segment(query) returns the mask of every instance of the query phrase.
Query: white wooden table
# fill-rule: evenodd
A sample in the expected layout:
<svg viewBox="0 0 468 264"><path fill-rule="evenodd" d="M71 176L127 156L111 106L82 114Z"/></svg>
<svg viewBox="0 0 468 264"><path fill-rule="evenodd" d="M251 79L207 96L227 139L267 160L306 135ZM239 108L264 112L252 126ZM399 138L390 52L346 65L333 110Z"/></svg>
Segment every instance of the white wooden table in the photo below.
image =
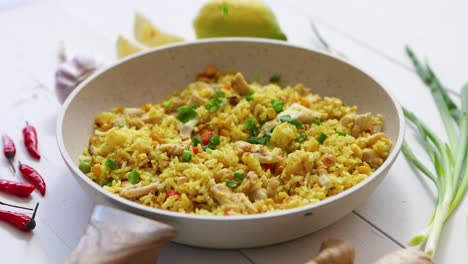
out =
<svg viewBox="0 0 468 264"><path fill-rule="evenodd" d="M56 64L56 50L60 40L66 40L77 50L98 54L110 62L114 61L114 41L118 32L130 35L134 10L140 10L162 28L190 39L194 38L191 21L202 1L111 1L0 0L0 133L7 133L14 137L18 148L18 158L31 164L43 173L48 185L48 193L44 199L35 193L32 198L26 201L2 194L0 200L33 206L36 201L41 202L38 218L38 225L33 234L24 234L0 221L0 247L1 263L62 263L77 242L87 222L94 203L80 188L68 171L60 156L56 145L55 132L58 104L53 93L53 75ZM410 44L421 55L426 54L444 82L457 92L465 81L468 61L467 4L462 1L373 1L369 0L349 1L277 1L270 2L291 42L313 47L316 42L309 27L307 17L314 17L321 31L336 48L346 53L353 62L372 74L393 92L401 103L415 112L439 132L444 131L429 93L411 70L403 52L404 44ZM195 248L172 243L164 247L159 263L301 263L315 255L322 240L331 237L343 238L353 242L357 250L357 263L370 263L385 253L400 248L417 232L424 228L432 213L435 196L432 186L416 175L401 155L385 180L369 200L352 213L330 227L295 241L263 248L227 251ZM468 258L468 198L447 225L436 258L437 263L461 263ZM21 142L21 130L26 119L38 128L43 159L38 163L29 159ZM0 162L0 177L14 179L3 157Z"/></svg>

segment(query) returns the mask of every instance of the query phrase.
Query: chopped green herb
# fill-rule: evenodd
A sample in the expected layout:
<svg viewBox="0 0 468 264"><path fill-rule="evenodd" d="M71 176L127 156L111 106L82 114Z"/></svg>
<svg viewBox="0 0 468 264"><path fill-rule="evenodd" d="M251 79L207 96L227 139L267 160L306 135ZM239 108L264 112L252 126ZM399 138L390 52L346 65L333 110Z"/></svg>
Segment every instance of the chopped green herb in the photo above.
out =
<svg viewBox="0 0 468 264"><path fill-rule="evenodd" d="M317 141L321 144L327 139L327 135L322 132L320 132L320 133L316 138Z"/></svg>
<svg viewBox="0 0 468 264"><path fill-rule="evenodd" d="M251 137L246 141L252 144L257 144L266 145L268 143L269 139L268 137Z"/></svg>
<svg viewBox="0 0 468 264"><path fill-rule="evenodd" d="M267 137L271 137L272 133L270 130L265 129L264 131L264 135Z"/></svg>
<svg viewBox="0 0 468 264"><path fill-rule="evenodd" d="M346 132L338 131L335 133L340 136L345 136L348 134Z"/></svg>
<svg viewBox="0 0 468 264"><path fill-rule="evenodd" d="M219 87L215 87L213 88L216 93L219 97L223 97L224 99L225 95L223 91L221 91L221 89Z"/></svg>
<svg viewBox="0 0 468 264"><path fill-rule="evenodd" d="M126 122L120 121L118 122L117 122L116 126L120 128L126 127L130 127L129 126Z"/></svg>
<svg viewBox="0 0 468 264"><path fill-rule="evenodd" d="M260 73L258 72L256 72L253 77L253 81L259 83L260 81Z"/></svg>
<svg viewBox="0 0 468 264"><path fill-rule="evenodd" d="M323 122L318 119L314 118L313 121L313 123L317 125L321 125L322 123Z"/></svg>
<svg viewBox="0 0 468 264"><path fill-rule="evenodd" d="M181 160L184 162L189 162L191 160L192 156L192 152L187 150L184 150L182 154Z"/></svg>
<svg viewBox="0 0 468 264"><path fill-rule="evenodd" d="M217 136L212 136L209 140L209 142L207 146L206 147L210 149L216 149L217 146L220 145L220 137L216 135ZM204 151L206 149L205 147Z"/></svg>
<svg viewBox="0 0 468 264"><path fill-rule="evenodd" d="M272 102L272 106L276 113L279 113L283 111L284 103L284 101L280 99L272 99L271 104Z"/></svg>
<svg viewBox="0 0 468 264"><path fill-rule="evenodd" d="M222 106L226 104L226 101L222 100L221 100L216 96L212 96L210 99L209 103L205 104L204 107L209 111L207 112L213 113L219 110Z"/></svg>
<svg viewBox="0 0 468 264"><path fill-rule="evenodd" d="M254 119L252 118L250 118L244 123L243 128L248 131L251 136L256 136L258 133L258 128Z"/></svg>
<svg viewBox="0 0 468 264"><path fill-rule="evenodd" d="M222 8L223 16L227 16L229 12L229 7L227 3L223 1L222 4Z"/></svg>
<svg viewBox="0 0 468 264"><path fill-rule="evenodd" d="M226 179L225 182L227 186L231 188L235 188L238 187L238 182L233 180Z"/></svg>
<svg viewBox="0 0 468 264"><path fill-rule="evenodd" d="M202 138L198 136L194 136L192 139L193 146L197 146L197 145L202 143L203 142Z"/></svg>
<svg viewBox="0 0 468 264"><path fill-rule="evenodd" d="M281 76L277 74L276 74L272 76L271 76L269 81L271 82L269 83L279 83L281 80Z"/></svg>
<svg viewBox="0 0 468 264"><path fill-rule="evenodd" d="M305 141L307 139L307 135L305 133L301 133L296 139L296 141L300 143Z"/></svg>
<svg viewBox="0 0 468 264"><path fill-rule="evenodd" d="M140 173L135 169L132 170L132 171L128 173L127 177L129 182L133 184L137 184L140 178Z"/></svg>
<svg viewBox="0 0 468 264"><path fill-rule="evenodd" d="M304 128L303 127L303 124L299 121L297 119L293 119L290 115L284 115L280 117L280 121L283 122L287 122L295 126L300 129Z"/></svg>
<svg viewBox="0 0 468 264"><path fill-rule="evenodd" d="M249 100L249 102L254 100L253 96L252 95L254 94L254 90L252 89L251 88L248 92L247 96L245 98L248 102Z"/></svg>
<svg viewBox="0 0 468 264"><path fill-rule="evenodd" d="M85 173L85 174L90 172L91 170L91 166L89 162L80 162L79 167L80 170L84 173Z"/></svg>
<svg viewBox="0 0 468 264"><path fill-rule="evenodd" d="M105 166L112 170L116 169L118 164L113 160L111 159L106 159L104 163Z"/></svg>
<svg viewBox="0 0 468 264"><path fill-rule="evenodd" d="M173 105L173 101L171 100L167 100L163 102L163 106L167 108L168 107L169 107Z"/></svg>
<svg viewBox="0 0 468 264"><path fill-rule="evenodd" d="M198 116L198 112L195 110L193 106L182 106L177 109L178 113L176 116L177 119L183 123L186 123L195 118Z"/></svg>
<svg viewBox="0 0 468 264"><path fill-rule="evenodd" d="M112 179L109 179L107 178L102 181L102 186L112 186Z"/></svg>
<svg viewBox="0 0 468 264"><path fill-rule="evenodd" d="M235 172L233 176L234 178L240 180L240 181L244 180L245 176L243 172Z"/></svg>

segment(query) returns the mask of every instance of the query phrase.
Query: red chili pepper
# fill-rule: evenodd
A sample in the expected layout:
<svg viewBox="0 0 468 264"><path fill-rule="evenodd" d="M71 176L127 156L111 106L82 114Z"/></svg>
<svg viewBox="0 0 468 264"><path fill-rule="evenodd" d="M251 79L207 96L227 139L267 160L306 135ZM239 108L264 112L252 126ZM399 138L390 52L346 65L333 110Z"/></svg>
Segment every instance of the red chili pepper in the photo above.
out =
<svg viewBox="0 0 468 264"><path fill-rule="evenodd" d="M170 197L177 195L179 195L179 192L175 190L168 190L166 193L165 201Z"/></svg>
<svg viewBox="0 0 468 264"><path fill-rule="evenodd" d="M7 135L3 135L2 137L3 141L4 149L3 147L4 154L10 164L11 168L12 169L15 174L17 172L13 163L16 153L16 148L13 140Z"/></svg>
<svg viewBox="0 0 468 264"><path fill-rule="evenodd" d="M0 179L0 191L3 191L10 194L15 195L19 197L28 197L34 189L34 186L28 183L17 182L8 180Z"/></svg>
<svg viewBox="0 0 468 264"><path fill-rule="evenodd" d="M3 220L13 225L19 229L26 232L33 230L36 226L35 218L37 210L39 204L36 204L32 217L21 213L19 213L8 211L0 210L0 220Z"/></svg>
<svg viewBox="0 0 468 264"><path fill-rule="evenodd" d="M207 145L209 144L209 140L213 135L214 133L211 131L208 131L204 132L201 136L203 145Z"/></svg>
<svg viewBox="0 0 468 264"><path fill-rule="evenodd" d="M44 197L46 190L46 185L44 180L40 174L34 169L31 167L20 162L20 166L19 168L22 175L39 190L39 191Z"/></svg>
<svg viewBox="0 0 468 264"><path fill-rule="evenodd" d="M200 152L199 151L198 147L193 147L192 150L195 155L196 155Z"/></svg>
<svg viewBox="0 0 468 264"><path fill-rule="evenodd" d="M26 127L23 128L23 133L24 143L26 148L28 152L32 157L36 159L40 159L42 157L41 156L38 150L38 141L36 129L31 125L27 123L26 122Z"/></svg>

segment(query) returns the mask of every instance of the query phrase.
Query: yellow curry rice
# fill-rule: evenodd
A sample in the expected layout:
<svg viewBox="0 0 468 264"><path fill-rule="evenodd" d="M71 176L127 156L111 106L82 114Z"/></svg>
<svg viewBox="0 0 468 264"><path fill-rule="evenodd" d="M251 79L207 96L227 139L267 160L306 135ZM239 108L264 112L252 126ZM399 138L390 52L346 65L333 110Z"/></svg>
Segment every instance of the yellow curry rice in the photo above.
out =
<svg viewBox="0 0 468 264"><path fill-rule="evenodd" d="M357 107L344 105L340 98L324 97L311 93L310 89L301 84L282 88L276 83L262 84L246 81L242 74L237 72L222 74L210 66L197 80L162 103L148 104L138 108L118 107L95 117L94 132L80 160L80 169L91 179L108 191L138 203L152 207L186 213L212 215L232 215L261 213L297 207L317 202L341 192L361 182L380 166L389 154L391 142L382 132L382 116L369 113L357 114Z"/></svg>

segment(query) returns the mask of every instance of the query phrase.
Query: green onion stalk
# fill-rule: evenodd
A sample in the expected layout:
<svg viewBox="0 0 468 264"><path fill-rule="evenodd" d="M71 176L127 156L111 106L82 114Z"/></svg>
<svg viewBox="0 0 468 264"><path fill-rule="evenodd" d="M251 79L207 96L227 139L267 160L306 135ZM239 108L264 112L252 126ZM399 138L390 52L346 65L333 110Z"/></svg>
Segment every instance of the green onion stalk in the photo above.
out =
<svg viewBox="0 0 468 264"><path fill-rule="evenodd" d="M414 67L417 74L429 89L436 104L448 138L447 144L438 136L422 121L408 109L403 108L404 114L407 120L414 125L424 143L424 147L434 166L432 171L422 163L414 153L409 144L405 141L402 146L402 151L409 163L435 184L437 191L437 204L427 227L421 232L410 240L409 244L413 246L420 246L425 253L431 256L435 254L442 231L445 223L456 209L462 200L468 188L468 171L467 167L468 161L468 83L462 88L461 97L461 108L450 98L447 90L427 63L422 63L408 46L406 52ZM335 52L319 33L315 25L311 23L313 31L325 49L334 55L345 58L341 53Z"/></svg>

